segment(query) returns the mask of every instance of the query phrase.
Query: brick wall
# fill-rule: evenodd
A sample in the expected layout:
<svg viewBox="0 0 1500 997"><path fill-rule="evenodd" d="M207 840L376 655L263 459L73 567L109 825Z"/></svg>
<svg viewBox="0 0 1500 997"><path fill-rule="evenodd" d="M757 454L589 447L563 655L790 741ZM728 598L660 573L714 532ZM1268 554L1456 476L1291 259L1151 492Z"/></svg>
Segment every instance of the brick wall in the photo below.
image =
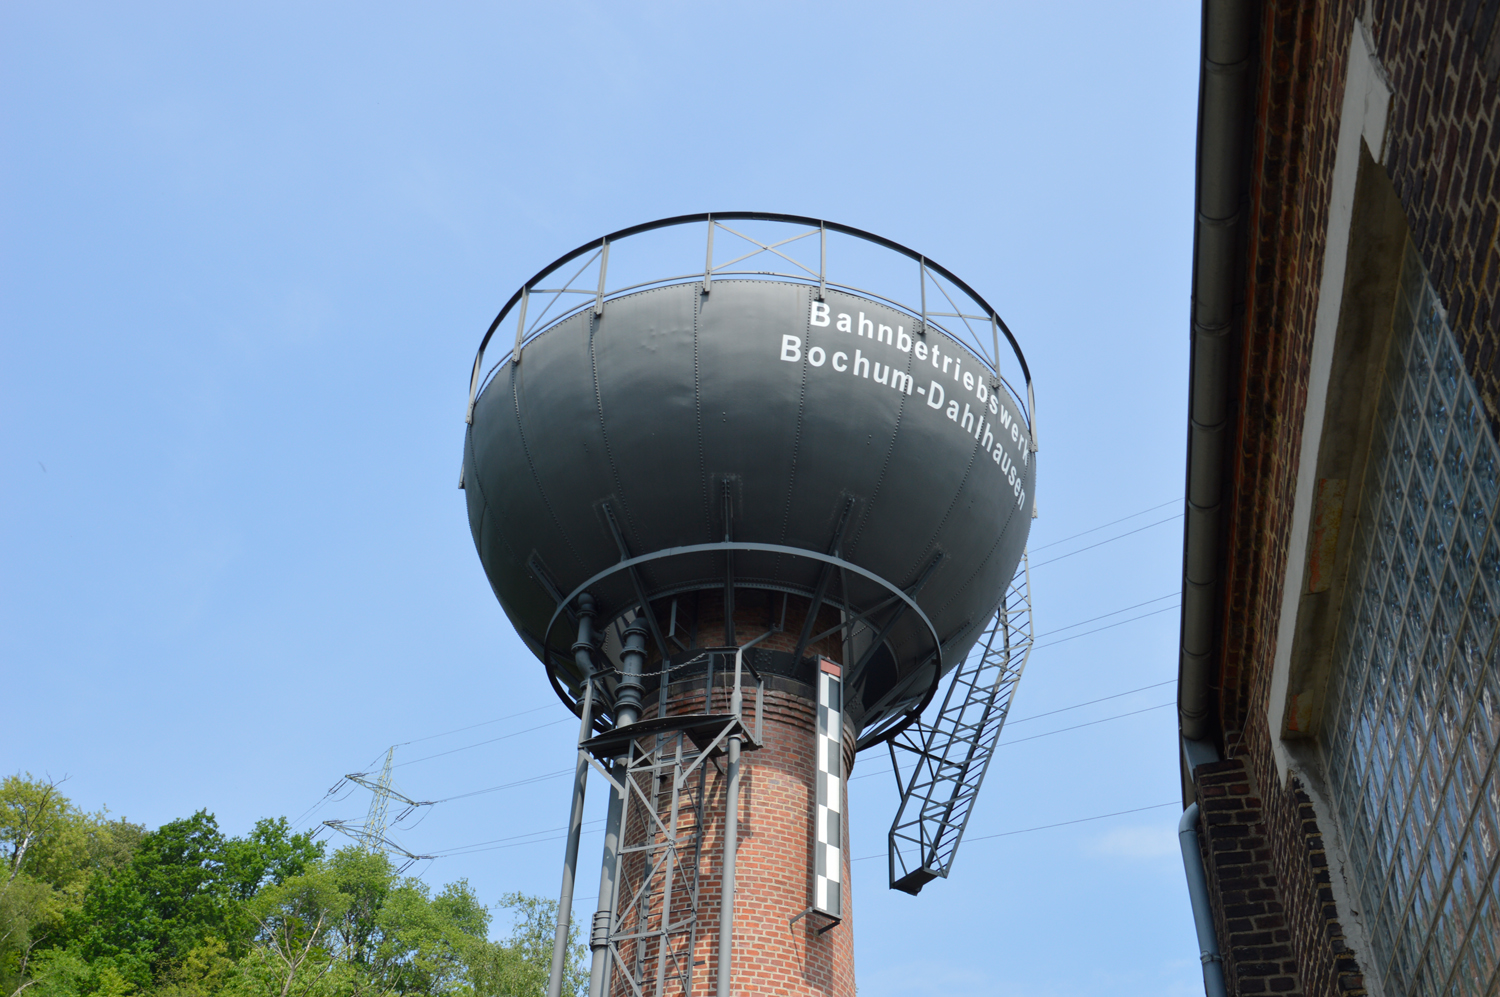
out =
<svg viewBox="0 0 1500 997"><path fill-rule="evenodd" d="M1356 13L1372 26L1376 50L1393 83L1385 164L1490 412L1493 432L1500 428L1500 308L1495 305L1500 255L1496 244L1500 142L1500 1L1295 3L1284 0L1264 4L1253 129L1236 407L1226 529L1218 709L1227 761L1198 768L1203 844L1232 993L1364 994L1357 952L1350 951L1334 901L1322 836L1309 798L1295 777L1282 786L1273 761L1267 711L1289 537L1346 61Z"/></svg>
<svg viewBox="0 0 1500 997"><path fill-rule="evenodd" d="M1267 708L1305 407L1308 375L1348 49L1356 11L1354 4L1273 2L1264 4L1253 133L1243 313L1225 570L1219 710L1227 761L1198 769L1207 868L1219 908L1226 974L1232 994L1283 993L1316 997L1365 994L1356 955L1349 951L1329 890L1327 864L1312 809L1296 780L1282 787L1271 757Z"/></svg>
<svg viewBox="0 0 1500 997"><path fill-rule="evenodd" d="M790 596L783 599L783 594L757 590L738 591L734 615L736 644L753 639L777 624L784 628L758 644L758 648L790 652L795 651L810 603L805 597ZM730 645L725 632L723 595L721 590L705 590L679 596L679 631L695 627L697 647ZM836 633L805 648L805 655L821 655L836 661L841 661L842 647L840 636ZM838 625L840 621L839 610L825 603L820 609L813 633L820 633ZM670 620L670 600L663 600L653 606L664 634ZM648 654L648 666L657 667L654 647Z"/></svg>
<svg viewBox="0 0 1500 997"><path fill-rule="evenodd" d="M823 922L810 916L790 922L809 905L811 885L815 707L811 689L781 678L765 694L764 741L761 749L742 753L732 977L734 993L816 997L855 997L848 822L843 827L843 923L825 934L817 934ZM727 782L720 768L710 768L706 828L697 874L701 877L700 926L694 954L693 995L714 993L718 952L718 913ZM669 713L698 712L704 708L702 685L684 683L670 687ZM755 727L753 687L746 676L745 712L747 725ZM727 711L729 692L721 675L712 706ZM852 758L853 736L846 731L846 762ZM615 993L628 992L628 986L617 982Z"/></svg>
<svg viewBox="0 0 1500 997"><path fill-rule="evenodd" d="M1497 244L1497 216L1500 207L1500 0L1449 0L1445 2L1402 2L1379 0L1372 7L1371 27L1376 50L1393 86L1385 165L1405 210L1418 249L1447 310L1468 367L1489 412L1491 430L1500 439L1500 309L1495 302L1500 288L1500 248Z"/></svg>
<svg viewBox="0 0 1500 997"><path fill-rule="evenodd" d="M1196 769L1200 818L1200 845L1205 861L1228 988L1232 994L1304 994L1279 884L1274 872L1262 801L1254 788L1254 778L1243 759L1230 759Z"/></svg>

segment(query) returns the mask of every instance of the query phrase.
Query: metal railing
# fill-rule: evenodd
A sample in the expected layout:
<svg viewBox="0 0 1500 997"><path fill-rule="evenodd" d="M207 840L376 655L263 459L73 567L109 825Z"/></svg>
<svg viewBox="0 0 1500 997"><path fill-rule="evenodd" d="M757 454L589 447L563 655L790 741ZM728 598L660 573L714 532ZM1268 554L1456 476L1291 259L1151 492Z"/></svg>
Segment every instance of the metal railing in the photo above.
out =
<svg viewBox="0 0 1500 997"><path fill-rule="evenodd" d="M557 324L590 308L600 317L611 299L660 287L700 282L704 293L710 293L715 279L774 279L816 288L819 301L830 288L884 303L912 318L920 329L935 328L966 347L991 370L993 388L1003 385L1022 411L1035 446L1036 434L1034 393L1029 369L1016 339L999 315L976 291L950 271L907 247L860 229L811 217L763 212L725 212L675 216L619 230L580 246L542 269L513 294L485 332L473 364L465 419L472 424L474 402L505 361L520 363L526 344ZM611 254L617 244L648 233L704 224L703 265L665 277L647 276L664 270L662 255L683 258L690 250L683 242L647 258L645 271L635 259L618 285L609 283L622 269L618 255L612 265ZM892 279L891 259L904 258L918 284L914 300L908 301L855 284L858 252L848 252L835 280L828 265L830 236L842 237L871 245L895 255L868 268L882 281ZM514 317L514 341L506 355L485 371L483 358L492 340ZM753 248L716 263L715 233L724 233ZM1000 340L1003 336L1012 353L1025 390L1019 392L1002 371ZM732 228L728 222L787 227L792 232L784 238L758 238L744 224ZM754 270L744 265L755 257L765 257L778 269ZM818 250L816 266L793 255L814 244Z"/></svg>

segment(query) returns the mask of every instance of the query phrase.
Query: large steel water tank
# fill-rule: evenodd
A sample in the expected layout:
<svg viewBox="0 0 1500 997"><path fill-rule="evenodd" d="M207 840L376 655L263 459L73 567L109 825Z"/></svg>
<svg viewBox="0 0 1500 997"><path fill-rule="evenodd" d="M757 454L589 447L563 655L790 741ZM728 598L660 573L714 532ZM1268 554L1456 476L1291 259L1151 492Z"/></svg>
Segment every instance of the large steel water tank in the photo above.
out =
<svg viewBox="0 0 1500 997"><path fill-rule="evenodd" d="M596 239L545 268L511 298L489 329L473 368L462 476L473 537L491 585L507 615L574 712L582 680L574 653L576 598L587 591L599 608L599 667L618 665L621 625L644 614L652 632L648 672L667 673L695 649L686 607L723 600L724 644L734 645L746 605L763 605L767 627L790 626L799 662L817 641L837 640L861 748L893 734L918 715L945 672L964 657L997 610L1027 540L1035 486L1034 405L1026 363L1010 331L978 294L942 267L886 239L816 219L758 213L726 213L666 219ZM512 351L486 369L486 348L514 333Z"/></svg>

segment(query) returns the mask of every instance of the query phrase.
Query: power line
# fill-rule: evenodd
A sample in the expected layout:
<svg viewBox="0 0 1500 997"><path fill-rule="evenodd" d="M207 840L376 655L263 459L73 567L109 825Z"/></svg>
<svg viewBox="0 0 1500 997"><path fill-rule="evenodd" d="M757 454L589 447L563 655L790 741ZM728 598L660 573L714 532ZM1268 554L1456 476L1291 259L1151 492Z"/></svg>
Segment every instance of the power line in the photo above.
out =
<svg viewBox="0 0 1500 997"><path fill-rule="evenodd" d="M399 767L416 763L501 741L563 723L573 718L564 718L520 731L468 745L467 745L400 763L392 767Z"/></svg>
<svg viewBox="0 0 1500 997"><path fill-rule="evenodd" d="M1181 807L1180 801L1170 801L1163 803L1049 824L979 836L966 836L963 840L967 842L987 840L1104 819L1111 817L1174 806ZM885 853L852 858L851 861L863 861L886 857Z"/></svg>
<svg viewBox="0 0 1500 997"><path fill-rule="evenodd" d="M575 769L567 768L495 786L460 794L432 802L436 803L443 803L535 783L573 773Z"/></svg>
<svg viewBox="0 0 1500 997"><path fill-rule="evenodd" d="M438 854L434 858L473 854L480 852L563 840L567 835L555 833L567 828L555 828L524 835L519 835L470 846L462 846L458 849ZM1176 800L1162 803L1059 822L985 835L967 836L963 839L967 842L993 839L1100 820L1117 816L1182 805ZM854 858L850 861L863 861L887 857L883 853ZM585 827L602 824L602 819L586 823ZM536 835L553 833L552 837L535 837ZM575 898L575 902L597 898ZM517 840L521 838L532 838L527 841Z"/></svg>
<svg viewBox="0 0 1500 997"><path fill-rule="evenodd" d="M1048 642L1044 644L1034 645L1033 650L1055 645L1102 631L1174 610L1180 609L1180 605L1175 604L1167 607L1134 617Z"/></svg>
<svg viewBox="0 0 1500 997"><path fill-rule="evenodd" d="M1046 737L1173 706L1174 701L1153 706L1021 738L998 742L997 747ZM1145 691L1173 683L1175 678L1164 681L1079 703L1008 722L1012 724L1025 722ZM442 803L535 783L569 774L573 769L562 769L495 786L458 795L431 802ZM882 775L883 770L851 777L849 782ZM498 842L513 839L494 839ZM446 852L441 857L452 853ZM533 832L539 834L548 832ZM465 848L473 846L459 846Z"/></svg>
<svg viewBox="0 0 1500 997"><path fill-rule="evenodd" d="M520 731L468 745L462 746L442 752L427 756L402 762L392 767L399 767L433 759L466 750L494 743L515 737L525 733L529 733L565 722L566 718L540 725ZM525 779L515 781L508 783L456 795L432 802L438 803L467 798L474 796L530 784L552 778L556 778L572 770L558 770L557 772L547 773ZM548 708L550 707L544 705L489 720L433 735L412 739L406 742L402 742L396 746L408 745L438 738L488 725L517 717L531 714ZM1044 637L1078 627L1094 621L1107 618L1132 609L1151 604L1151 603L1170 597L1177 593L1173 592L1159 597L1098 616L1052 630L1037 636ZM1114 624L1077 634L1041 645L1037 645L1037 647L1044 647L1063 642L1110 628L1147 617L1162 612L1178 607L1167 607L1161 610L1118 622ZM337 784L325 794L326 795L306 811L302 816L298 818L298 822L318 809L336 792L340 784ZM1161 507L1162 506L1155 506L1150 508L1104 525L1090 530L1080 534L1075 534L1074 537L1064 538L1064 540L1087 534L1134 517ZM1067 710L1121 696L1131 694L1127 692L1113 696L1078 704L1074 706L1061 708L1059 710L1051 711L1051 713L1062 712ZM1031 719L1035 719L1035 717L1029 717L1011 721L1011 723L1019 723ZM1064 541L1055 541L1054 544L1063 542ZM1127 533L1120 536L1126 536L1131 535ZM1107 540L1100 543L1106 543L1111 541ZM1142 529L1150 528L1149 526L1140 528ZM1142 687L1145 688L1151 688L1155 686ZM1080 550L1085 550L1090 548L1083 548ZM1169 503L1163 503L1162 505L1171 504ZM1072 556L1069 554L1062 557ZM1056 557L1054 560L1061 559ZM1118 537L1111 539L1120 539ZM1050 546L1053 544L1043 545ZM1041 714L1040 716L1049 714Z"/></svg>
<svg viewBox="0 0 1500 997"><path fill-rule="evenodd" d="M564 826L496 839L451 848L437 853L434 858L449 857L543 842L561 840L567 835L561 835L549 838L537 838L536 835L551 834L568 829ZM591 828L605 823L605 819L602 818L585 822L581 826L585 828ZM532 838L536 840L520 841L524 838Z"/></svg>
<svg viewBox="0 0 1500 997"><path fill-rule="evenodd" d="M1088 722L1039 734L1011 740L997 742L996 747L1004 746L1023 742L1083 728L1175 705L1175 701L1165 703Z"/></svg>
<svg viewBox="0 0 1500 997"><path fill-rule="evenodd" d="M1049 736L1135 715L1174 705L1173 701L1153 706L1031 736L998 742L997 747ZM1167 680L1162 682L1097 699L1065 707L1013 721L1007 721L1007 725L1024 722L1141 692L1175 682L1177 680ZM885 770L881 770L850 777L849 782L883 775Z"/></svg>
<svg viewBox="0 0 1500 997"><path fill-rule="evenodd" d="M1029 721L1099 703L1175 683L1177 679L1170 679L1150 685L1067 706L1022 718L1006 721L1007 726Z"/></svg>
<svg viewBox="0 0 1500 997"><path fill-rule="evenodd" d="M1180 595L1180 590L1174 590L1161 596L1127 607L1069 625L1059 627L1047 632L1036 635L1037 638L1046 637L1071 629L1134 609Z"/></svg>
<svg viewBox="0 0 1500 997"><path fill-rule="evenodd" d="M1182 501L1182 498L1175 498L1121 518L1061 539L1029 549L1033 552L1063 543L1068 541L1128 520Z"/></svg>
<svg viewBox="0 0 1500 997"><path fill-rule="evenodd" d="M431 802L436 803L449 802L545 781L553 778L557 778L570 773L573 769L562 769L551 772L544 773L507 783L455 795ZM1169 684L1176 680L1167 680L1162 682L1063 707L1040 714L1014 720L1007 722L1011 724L1020 723L1106 701ZM488 740L400 763L396 766L413 764L465 750L494 743L548 727L564 722L567 718L563 719ZM1099 632L1175 609L1176 605L1118 622L1037 646L1042 647L1050 646L1080 637ZM1067 731L1133 715L1143 710L1110 717L1075 726L1011 741L1001 742L1001 744L1016 743ZM1048 634L1060 632L1123 612L1166 598L1175 592L1167 595L1132 606L1047 632ZM338 787L336 786L307 812L314 811L323 805ZM534 712L542 708L538 708L503 717L496 720L508 719ZM865 775L851 777L851 781L872 777L882 773L873 772ZM404 743L412 743L431 738L424 738ZM1171 703L1162 706L1152 707L1147 709L1158 709ZM444 735L432 735L435 737ZM480 724L475 726L484 726Z"/></svg>
<svg viewBox="0 0 1500 997"><path fill-rule="evenodd" d="M353 792L355 785L351 783L344 796L334 799L335 795L345 784L347 780L342 778L326 792L324 796L306 810L297 818L290 822L294 827L314 814L318 810L332 799L335 802L341 802Z"/></svg>
<svg viewBox="0 0 1500 997"><path fill-rule="evenodd" d="M1041 562L1030 564L1032 569L1055 562L1135 534L1159 525L1182 518L1183 514L1179 513L1175 515L1118 535Z"/></svg>
<svg viewBox="0 0 1500 997"><path fill-rule="evenodd" d="M526 844L533 844L548 841L562 840L565 835L548 838L536 838L537 835L551 834L568 829L564 826L497 839L459 846L435 853L432 857L439 858L516 847ZM996 747L1037 739L1152 711L1174 705L1173 701L1166 703L1104 718L1023 738L999 742ZM562 770L556 773L551 773L463 795L474 795L538 781L564 774L572 770ZM1159 686L1168 683L1164 682L1090 702L1098 702ZM602 819L584 823L584 828L604 823ZM871 777L882 774L881 772L873 772L865 776L854 777L855 779ZM1007 834L1023 833L1023 831L1015 831L986 837L998 837ZM1101 818L1084 818L1080 820L1092 820ZM1043 827L1062 826L1060 825L1046 825ZM1091 705L1088 703L1083 703L1076 706ZM1076 823L1081 821L1063 822L1066 823ZM1077 707L1064 707L1063 710ZM452 797L448 799L456 799L462 797ZM1028 830L1035 830L1043 828L1033 828ZM519 839L535 839L524 841ZM1060 710L1051 712L1063 712ZM1036 719L1037 717L1025 718Z"/></svg>
<svg viewBox="0 0 1500 997"><path fill-rule="evenodd" d="M434 802L448 802L536 783L567 774L571 770L563 769L482 789L454 795ZM400 763L406 765L441 757L505 740L563 723L565 720L558 720L497 737ZM1013 744L1066 732L1170 706L1171 702L1073 726L1000 743L1001 744ZM1072 705L1010 722L1020 723L1106 701L1169 684L1172 680L1167 680L1162 682ZM549 707L541 706L449 731L410 740L402 743L407 745L450 735L541 711ZM530 838L538 834L545 834L550 832L543 831L525 835L521 835L514 838L496 839L492 842L483 842L467 846L460 846L458 849L443 853L443 856L459 854L469 854L473 850L492 850L491 845L495 848L508 848L531 842L506 843L515 841L515 838ZM1048 636L1081 626L1097 620L1103 619L1171 597L1174 592L1108 613L1049 631L1039 636ZM1174 609L1179 607L1171 606L1112 624L1037 646L1044 647L1098 632ZM1180 517L1180 515L1153 523L1075 551L1036 565L1049 563L1122 538ZM1107 527L1161 507L1171 503L1164 503L1104 525L1044 546L1051 546ZM318 810L338 789L337 783L316 803L303 815ZM561 840L559 839L536 839L540 840ZM880 773L870 773L870 777ZM866 775L853 778L866 778ZM1023 833L1019 831L1009 833Z"/></svg>
<svg viewBox="0 0 1500 997"><path fill-rule="evenodd" d="M541 706L496 718L438 734L431 735L402 742L395 746L406 746L424 741L438 738L488 725L551 708L553 703Z"/></svg>

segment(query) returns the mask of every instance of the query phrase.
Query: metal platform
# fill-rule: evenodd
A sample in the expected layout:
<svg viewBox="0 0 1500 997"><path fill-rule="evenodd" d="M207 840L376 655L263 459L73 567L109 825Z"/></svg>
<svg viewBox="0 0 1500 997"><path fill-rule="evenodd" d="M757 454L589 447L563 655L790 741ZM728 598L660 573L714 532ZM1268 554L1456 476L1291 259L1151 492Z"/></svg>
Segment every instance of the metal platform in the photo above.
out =
<svg viewBox="0 0 1500 997"><path fill-rule="evenodd" d="M598 759L610 759L623 755L628 745L643 738L680 732L688 737L699 751L711 758L724 754L727 737L737 733L743 738L742 750L756 750L760 745L753 732L733 713L714 713L656 717L616 728L582 742L579 747Z"/></svg>

